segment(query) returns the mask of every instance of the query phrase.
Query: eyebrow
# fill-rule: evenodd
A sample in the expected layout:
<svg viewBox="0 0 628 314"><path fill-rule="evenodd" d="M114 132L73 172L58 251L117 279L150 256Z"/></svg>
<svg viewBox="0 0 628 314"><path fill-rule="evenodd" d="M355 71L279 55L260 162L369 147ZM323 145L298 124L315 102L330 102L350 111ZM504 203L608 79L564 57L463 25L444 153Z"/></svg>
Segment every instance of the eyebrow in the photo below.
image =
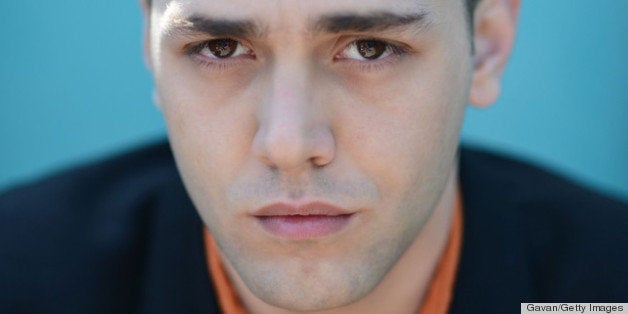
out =
<svg viewBox="0 0 628 314"><path fill-rule="evenodd" d="M428 16L427 12L421 11L422 12L407 14L400 14L388 12L374 12L366 14L336 14L324 16L315 23L315 29L319 32L335 33L346 32L384 31L393 28L397 28L413 24L418 25L421 29L429 25Z"/></svg>
<svg viewBox="0 0 628 314"><path fill-rule="evenodd" d="M261 36L261 30L252 20L236 20L215 18L199 15L192 15L186 18L179 18L174 20L171 27L167 31L167 35L189 35L201 33L202 34L207 34L214 37L235 37L239 38L250 37L257 37Z"/></svg>
<svg viewBox="0 0 628 314"><path fill-rule="evenodd" d="M420 30L430 25L427 12L421 11L422 12L407 14L400 14L388 12L373 12L365 14L345 13L325 15L315 20L312 27L314 32L321 33L361 32L376 31L383 31L410 25L416 25ZM225 37L248 38L262 37L264 34L262 27L252 20L246 19L233 19L215 18L203 15L194 14L186 18L178 18L172 21L171 25L166 32L168 36L177 35L182 35L205 34L215 37Z"/></svg>

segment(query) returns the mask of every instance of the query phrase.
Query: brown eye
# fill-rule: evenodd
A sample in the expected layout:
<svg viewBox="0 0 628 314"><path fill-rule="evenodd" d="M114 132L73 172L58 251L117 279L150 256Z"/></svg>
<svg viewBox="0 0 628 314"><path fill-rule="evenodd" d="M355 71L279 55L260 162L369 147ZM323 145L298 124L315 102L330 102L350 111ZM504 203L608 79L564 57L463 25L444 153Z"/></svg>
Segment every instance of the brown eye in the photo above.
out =
<svg viewBox="0 0 628 314"><path fill-rule="evenodd" d="M356 43L357 49L361 57L369 60L376 59L382 56L387 50L387 44L381 41L373 40L358 40Z"/></svg>
<svg viewBox="0 0 628 314"><path fill-rule="evenodd" d="M238 47L238 42L234 40L230 39L214 39L216 40L211 40L207 42L206 47L212 55L218 58L227 58L232 56L236 51Z"/></svg>

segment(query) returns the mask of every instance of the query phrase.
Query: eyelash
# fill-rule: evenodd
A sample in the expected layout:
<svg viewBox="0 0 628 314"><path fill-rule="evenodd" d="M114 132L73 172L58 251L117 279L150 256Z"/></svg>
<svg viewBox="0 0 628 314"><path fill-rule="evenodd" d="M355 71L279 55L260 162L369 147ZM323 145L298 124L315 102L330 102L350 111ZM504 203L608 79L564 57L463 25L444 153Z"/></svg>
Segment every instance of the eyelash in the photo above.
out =
<svg viewBox="0 0 628 314"><path fill-rule="evenodd" d="M400 57L406 54L410 53L410 49L402 45L394 44L388 41L375 38L358 38L346 44L340 53L336 54L333 58L335 62L340 62L359 67L363 71L379 70L388 65L393 63ZM366 40L378 41L385 44L387 49L391 49L391 54L381 59L367 60L358 60L350 58L338 58L338 56L348 48L360 41ZM210 59L201 55L201 51L214 39L204 41L199 43L187 45L184 49L185 54L189 56L200 65L218 71L223 71L243 61L240 56L223 58L224 59ZM254 59L256 55L252 54L243 57ZM239 45L243 45L240 41L236 40Z"/></svg>
<svg viewBox="0 0 628 314"><path fill-rule="evenodd" d="M375 38L366 37L362 38L358 38L351 41L346 45L344 47L342 51L334 56L334 61L338 62L347 63L351 66L357 66L363 71L374 71L382 69L388 65L392 64L399 58L411 52L409 48L403 45L391 43L390 41ZM380 42L386 45L386 49L390 49L391 54L381 59L368 60L358 60L350 58L338 58L339 55L351 46L355 46L360 41L375 41Z"/></svg>
<svg viewBox="0 0 628 314"><path fill-rule="evenodd" d="M244 58L251 59L255 58L255 54L248 54L244 56L229 57L220 59L221 58L212 59L205 57L201 55L202 50L206 48L212 40L216 39L212 39L196 43L187 45L184 49L184 53L187 55L200 65L211 69L217 71L223 71L228 69L233 66L237 65L238 63L243 61ZM235 41L240 45L244 45L240 41L233 39ZM232 39L230 38L224 38L227 39Z"/></svg>

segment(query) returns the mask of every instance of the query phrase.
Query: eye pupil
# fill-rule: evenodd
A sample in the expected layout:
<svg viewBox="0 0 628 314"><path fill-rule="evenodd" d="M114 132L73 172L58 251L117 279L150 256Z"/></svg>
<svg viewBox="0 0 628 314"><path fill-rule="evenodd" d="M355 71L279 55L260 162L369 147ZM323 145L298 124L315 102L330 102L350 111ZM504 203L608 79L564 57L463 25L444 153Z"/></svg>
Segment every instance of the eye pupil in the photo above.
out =
<svg viewBox="0 0 628 314"><path fill-rule="evenodd" d="M361 40L356 43L360 55L366 59L376 59L380 57L386 50L386 45L384 42L375 40Z"/></svg>
<svg viewBox="0 0 628 314"><path fill-rule="evenodd" d="M207 47L213 55L219 58L225 58L229 57L235 53L238 44L237 41L230 39L218 39L209 41Z"/></svg>

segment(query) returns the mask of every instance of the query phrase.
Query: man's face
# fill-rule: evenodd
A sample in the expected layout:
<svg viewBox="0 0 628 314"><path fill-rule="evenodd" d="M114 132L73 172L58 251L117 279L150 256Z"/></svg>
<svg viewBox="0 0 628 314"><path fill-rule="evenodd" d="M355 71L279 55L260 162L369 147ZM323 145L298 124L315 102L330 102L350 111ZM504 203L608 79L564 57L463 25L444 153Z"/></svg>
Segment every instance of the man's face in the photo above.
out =
<svg viewBox="0 0 628 314"><path fill-rule="evenodd" d="M150 32L151 64L176 161L190 196L230 264L250 290L265 302L293 309L320 309L348 304L364 296L376 286L420 233L454 175L458 136L473 70L464 0L387 0L255 1L247 0L215 1L201 0L153 2Z"/></svg>

